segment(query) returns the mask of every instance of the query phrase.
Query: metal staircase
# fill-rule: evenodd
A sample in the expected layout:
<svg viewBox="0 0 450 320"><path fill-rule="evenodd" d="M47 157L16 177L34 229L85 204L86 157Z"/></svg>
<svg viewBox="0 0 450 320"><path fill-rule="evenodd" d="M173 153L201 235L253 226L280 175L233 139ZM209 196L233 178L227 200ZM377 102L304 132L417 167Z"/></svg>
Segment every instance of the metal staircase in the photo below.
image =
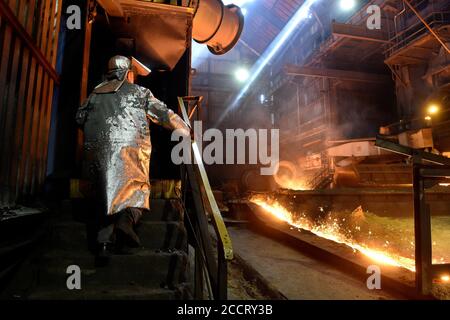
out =
<svg viewBox="0 0 450 320"><path fill-rule="evenodd" d="M10 298L17 296L26 299L122 299L144 299L148 300L165 299L187 299L192 298L192 290L189 277L187 246L187 234L184 224L184 212L183 207L178 199L152 199L150 212L143 215L137 230L143 246L131 254L123 255L112 255L108 265L102 267L96 266L94 256L87 250L89 243L89 231L85 223L77 222L68 216L52 225L45 242L42 246L48 249L28 261L17 275L20 278L24 272L32 272L31 281L26 284L20 284L20 280L10 285ZM69 290L66 283L68 278L67 267L77 265L81 271L81 289Z"/></svg>
<svg viewBox="0 0 450 320"><path fill-rule="evenodd" d="M322 156L322 161L323 165L322 168L317 171L308 182L308 184L311 190L319 190L328 188L329 186L333 181L333 172L329 163L328 157L325 153Z"/></svg>
<svg viewBox="0 0 450 320"><path fill-rule="evenodd" d="M61 213L51 221L45 238L38 248L18 269L6 289L0 292L0 297L4 299L43 299L47 300L76 299L96 300L101 299L143 299L147 300L166 299L227 299L227 260L232 259L233 255L230 239L211 190L201 157L196 157L196 163L183 165L181 169L181 185L159 192L156 185L152 194L160 194L160 198L150 198L150 211L143 215L136 231L141 239L142 247L134 250L131 254L113 255L106 266L96 266L94 255L88 249L95 240L96 233L89 220L93 217L83 199L79 200L81 207ZM67 271L70 266L78 266L81 272L81 289L69 289L66 283L71 273ZM180 97L180 110L187 123L190 119ZM208 226L208 215L215 232L215 241ZM192 141L193 154L199 155L197 145ZM201 99L194 99L198 108ZM189 266L194 259L192 274ZM190 117L194 115L195 109L190 111Z"/></svg>

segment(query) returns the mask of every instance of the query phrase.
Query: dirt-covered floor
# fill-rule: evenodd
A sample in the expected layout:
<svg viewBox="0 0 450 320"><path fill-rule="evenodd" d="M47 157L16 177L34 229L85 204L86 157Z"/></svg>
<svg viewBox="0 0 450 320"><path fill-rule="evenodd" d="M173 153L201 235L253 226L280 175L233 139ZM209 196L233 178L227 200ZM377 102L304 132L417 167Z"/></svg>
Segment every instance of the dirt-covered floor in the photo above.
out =
<svg viewBox="0 0 450 320"><path fill-rule="evenodd" d="M270 299L271 297L261 289L256 280L257 279L249 279L248 275L246 276L245 272L242 266L234 259L228 266L228 298L234 300L261 300Z"/></svg>

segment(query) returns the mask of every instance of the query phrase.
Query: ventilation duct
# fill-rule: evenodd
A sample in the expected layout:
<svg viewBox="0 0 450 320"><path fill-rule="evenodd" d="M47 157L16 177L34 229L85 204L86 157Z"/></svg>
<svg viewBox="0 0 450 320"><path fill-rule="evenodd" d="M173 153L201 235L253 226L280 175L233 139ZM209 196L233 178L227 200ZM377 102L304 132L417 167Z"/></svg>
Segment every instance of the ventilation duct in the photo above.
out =
<svg viewBox="0 0 450 320"><path fill-rule="evenodd" d="M199 0L197 4L196 11L193 22L193 29L192 33L195 41L202 44L206 44L211 53L218 55L224 54L225 53L232 49L239 39L243 28L244 20L243 14L238 6L232 4L225 6L221 0Z"/></svg>
<svg viewBox="0 0 450 320"><path fill-rule="evenodd" d="M221 0L195 0L191 1L183 0L181 6L170 5L147 1L131 0L97 0L106 13L104 24L110 27L117 39L130 39L134 44L134 55L147 66L153 69L165 69L172 70L190 44L191 25L192 27L192 38L199 43L207 45L212 54L221 55L232 49L239 39L244 23L244 17L239 7L232 4L225 6Z"/></svg>

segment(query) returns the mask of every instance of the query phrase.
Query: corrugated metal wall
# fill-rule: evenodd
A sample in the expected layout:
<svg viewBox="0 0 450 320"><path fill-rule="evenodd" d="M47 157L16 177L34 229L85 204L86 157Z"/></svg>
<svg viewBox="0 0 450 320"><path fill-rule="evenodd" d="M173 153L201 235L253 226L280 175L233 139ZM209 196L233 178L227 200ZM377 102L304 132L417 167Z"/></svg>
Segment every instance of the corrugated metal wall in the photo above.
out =
<svg viewBox="0 0 450 320"><path fill-rule="evenodd" d="M49 129L54 87L58 84L58 76L55 69L62 0L0 0L0 181L0 205L12 205L19 196L36 194L45 179Z"/></svg>

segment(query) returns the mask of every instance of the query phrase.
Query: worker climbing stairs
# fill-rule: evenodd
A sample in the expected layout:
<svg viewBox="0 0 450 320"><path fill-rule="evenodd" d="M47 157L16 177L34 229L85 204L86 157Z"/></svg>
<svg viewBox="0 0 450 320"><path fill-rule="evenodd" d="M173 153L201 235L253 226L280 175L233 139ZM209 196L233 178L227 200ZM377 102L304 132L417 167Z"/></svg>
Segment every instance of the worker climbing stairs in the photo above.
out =
<svg viewBox="0 0 450 320"><path fill-rule="evenodd" d="M24 271L30 268L34 269L31 289L27 284L28 292L16 292L11 294L28 299L190 299L192 291L189 274L187 233L184 224L184 209L179 199L151 199L151 210L143 215L137 228L137 232L141 240L142 247L125 254L112 254L109 263L104 266L99 266L96 262L95 256L88 249L90 241L90 231L89 224L75 221L70 214L65 214L52 223L45 241L44 248L40 253L23 266ZM78 269L80 273L80 279L76 279Z"/></svg>
<svg viewBox="0 0 450 320"><path fill-rule="evenodd" d="M48 300L59 299L121 299L169 300L180 299L227 299L227 260L232 260L233 254L230 239L216 203L201 158L197 157L195 164L186 164L181 171L181 180L155 180L151 182L150 211L144 212L135 230L141 240L141 247L113 253L106 264L96 258L95 251L98 228L96 222L92 220L96 217L93 207L89 204L89 196L84 197L85 186L83 181L72 179L70 185L71 198L62 202L58 208L53 208L52 218L47 219L46 231L27 258L16 270L6 289L2 291L1 298L10 299L43 299ZM180 97L180 110L186 120L189 121L183 101ZM208 225L208 215L214 229L214 237ZM192 147L198 155L197 145L192 141ZM195 98L197 104L201 99Z"/></svg>

